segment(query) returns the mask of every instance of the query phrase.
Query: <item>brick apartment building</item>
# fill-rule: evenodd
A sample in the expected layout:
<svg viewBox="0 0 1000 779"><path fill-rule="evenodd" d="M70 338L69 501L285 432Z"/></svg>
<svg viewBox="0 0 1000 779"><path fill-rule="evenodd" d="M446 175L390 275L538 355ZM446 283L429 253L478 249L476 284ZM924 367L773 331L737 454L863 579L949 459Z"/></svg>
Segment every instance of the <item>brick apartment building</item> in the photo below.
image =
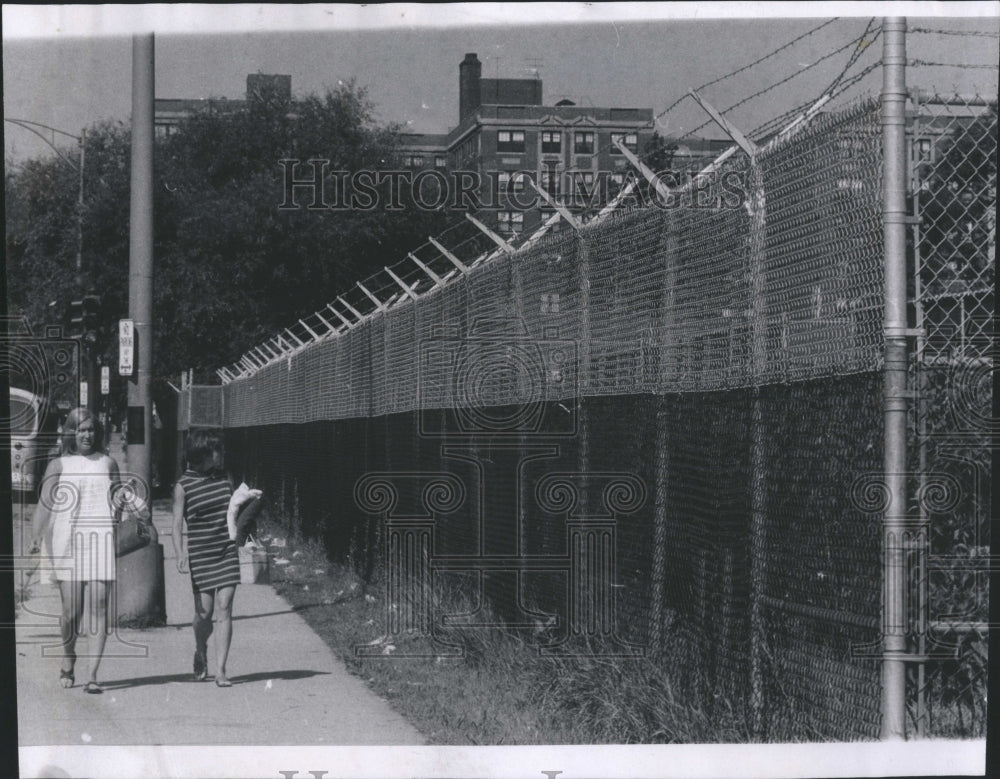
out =
<svg viewBox="0 0 1000 779"><path fill-rule="evenodd" d="M422 171L436 171L444 175L453 195L458 174L474 176L479 218L499 232L506 235L532 231L554 211L524 179L524 173L546 191L552 199L576 213L612 198L633 169L613 141L618 137L632 151L640 155L655 130L652 108L580 106L564 99L551 106L544 105L541 78L506 79L482 77L482 64L475 53L468 53L459 66L459 124L444 134L402 134L399 162L415 176ZM158 136L170 135L185 117L201 112L224 113L244 108L250 100L270 97L287 101L294 111L290 75L248 74L246 99L155 99L154 125ZM688 138L678 145L673 157L675 168L701 167L700 161L717 156L731 142Z"/></svg>
<svg viewBox="0 0 1000 779"><path fill-rule="evenodd" d="M528 175L554 199L574 212L617 193L632 167L613 141L619 137L632 152L640 153L653 134L653 112L651 108L578 106L566 99L549 106L543 104L542 80L536 78L518 79L482 78L482 64L475 53L467 53L459 66L459 123L446 134L404 134L403 139L403 164L411 169L450 172L450 182L460 170L474 173L479 184L476 193L484 207L482 219L503 234L534 230L553 210L518 174ZM676 157L701 158L718 154L727 143L691 139L676 151Z"/></svg>

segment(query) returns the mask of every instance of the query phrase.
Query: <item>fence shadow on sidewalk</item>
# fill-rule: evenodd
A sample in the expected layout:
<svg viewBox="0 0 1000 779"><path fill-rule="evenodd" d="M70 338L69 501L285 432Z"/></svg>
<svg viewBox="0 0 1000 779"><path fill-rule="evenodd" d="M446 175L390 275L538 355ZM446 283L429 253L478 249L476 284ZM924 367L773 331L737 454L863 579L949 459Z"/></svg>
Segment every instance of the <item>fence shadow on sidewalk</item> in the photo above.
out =
<svg viewBox="0 0 1000 779"><path fill-rule="evenodd" d="M102 681L101 686L108 692L136 687L161 685L174 683L211 684L211 677L207 681L195 681L190 673L181 673L151 676L145 676ZM329 675L328 671L306 670L294 670L290 669L270 672L261 672L231 677L231 681L236 685L261 681L288 681L308 678L321 675Z"/></svg>
<svg viewBox="0 0 1000 779"><path fill-rule="evenodd" d="M235 616L232 617L232 621L237 621L280 616L296 613L309 609L328 604L323 604L317 603L297 605L285 610L276 611L257 614L250 614ZM191 627L191 620L184 622L167 624L163 627L178 629Z"/></svg>

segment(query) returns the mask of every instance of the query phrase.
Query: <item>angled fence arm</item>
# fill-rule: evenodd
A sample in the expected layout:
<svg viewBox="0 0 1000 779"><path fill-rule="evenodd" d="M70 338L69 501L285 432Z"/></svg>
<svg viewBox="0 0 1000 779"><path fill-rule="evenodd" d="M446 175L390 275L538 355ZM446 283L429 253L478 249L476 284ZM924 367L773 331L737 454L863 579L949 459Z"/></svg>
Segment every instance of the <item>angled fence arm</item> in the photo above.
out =
<svg viewBox="0 0 1000 779"><path fill-rule="evenodd" d="M347 302L342 296L338 296L337 301L341 303L346 308L356 317L359 322L364 320L365 316Z"/></svg>
<svg viewBox="0 0 1000 779"><path fill-rule="evenodd" d="M665 202L669 201L670 191L652 170L647 166L630 150L622 143L621 139L616 139L615 143L622 153L627 159L643 176L656 191Z"/></svg>
<svg viewBox="0 0 1000 779"><path fill-rule="evenodd" d="M622 202L633 192L637 184L636 179L632 178L611 202L607 205L594 217L593 222L598 222L606 217L610 213L617 209Z"/></svg>
<svg viewBox="0 0 1000 779"><path fill-rule="evenodd" d="M409 298L415 301L419 299L411 286L406 284L402 279L389 268L385 267L384 269L403 290L405 291Z"/></svg>
<svg viewBox="0 0 1000 779"><path fill-rule="evenodd" d="M524 249L529 247L539 240L547 232L549 228L557 222L562 216L556 211L527 239L520 245L519 249Z"/></svg>
<svg viewBox="0 0 1000 779"><path fill-rule="evenodd" d="M432 237L428 237L429 242L459 270L463 273L468 273L469 268L464 264L444 246Z"/></svg>
<svg viewBox="0 0 1000 779"><path fill-rule="evenodd" d="M408 253L408 257L430 277L436 286L439 286L443 283L442 278L433 271L424 263L411 253Z"/></svg>
<svg viewBox="0 0 1000 779"><path fill-rule="evenodd" d="M305 343L293 333L290 329L286 328L283 332L288 334L297 344L300 347L305 345Z"/></svg>
<svg viewBox="0 0 1000 779"><path fill-rule="evenodd" d="M558 203L543 189L536 184L533 180L529 178L528 182L549 206L555 209L560 216L564 219L576 230L581 229L581 223L565 207Z"/></svg>
<svg viewBox="0 0 1000 779"><path fill-rule="evenodd" d="M512 246L506 241L469 213L465 212L465 217L496 244L500 249L508 253L512 253L514 251Z"/></svg>
<svg viewBox="0 0 1000 779"><path fill-rule="evenodd" d="M692 88L689 92L698 103L723 130L728 135L751 157L755 157L758 151L757 145L747 137L695 91Z"/></svg>
<svg viewBox="0 0 1000 779"><path fill-rule="evenodd" d="M356 282L356 286L374 303L378 311L385 312L387 309L386 305L382 302L373 294L360 282Z"/></svg>
<svg viewBox="0 0 1000 779"><path fill-rule="evenodd" d="M315 312L314 315L327 327L328 331L325 335L335 334L339 336L340 334L339 330L318 312Z"/></svg>
<svg viewBox="0 0 1000 779"><path fill-rule="evenodd" d="M353 329L356 325L356 323L349 320L339 311L337 309L333 308L332 304L328 304L327 308L335 314L348 329Z"/></svg>
<svg viewBox="0 0 1000 779"><path fill-rule="evenodd" d="M303 319L298 319L299 323L312 336L314 340L320 340L321 336L312 329Z"/></svg>

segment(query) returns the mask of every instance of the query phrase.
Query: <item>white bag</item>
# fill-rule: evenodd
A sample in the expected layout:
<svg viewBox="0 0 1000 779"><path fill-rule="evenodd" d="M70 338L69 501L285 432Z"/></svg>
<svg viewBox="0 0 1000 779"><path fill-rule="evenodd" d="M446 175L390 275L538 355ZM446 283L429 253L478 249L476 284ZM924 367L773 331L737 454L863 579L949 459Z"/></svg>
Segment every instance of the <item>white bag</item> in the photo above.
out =
<svg viewBox="0 0 1000 779"><path fill-rule="evenodd" d="M262 491L258 489L250 489L244 481L234 492L230 500L227 512L227 524L230 540L235 541L237 536L237 528L236 521L240 507L252 498L259 497L262 495Z"/></svg>
<svg viewBox="0 0 1000 779"><path fill-rule="evenodd" d="M270 583L269 572L269 559L265 548L257 543L251 536L245 545L238 549L239 555L241 579L241 584L266 584Z"/></svg>

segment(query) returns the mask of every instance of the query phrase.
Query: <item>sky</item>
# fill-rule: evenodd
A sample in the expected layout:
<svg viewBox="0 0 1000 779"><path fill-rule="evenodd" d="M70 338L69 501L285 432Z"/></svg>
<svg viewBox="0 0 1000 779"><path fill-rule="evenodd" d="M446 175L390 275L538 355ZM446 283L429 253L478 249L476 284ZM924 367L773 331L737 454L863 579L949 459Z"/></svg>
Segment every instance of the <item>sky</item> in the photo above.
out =
<svg viewBox="0 0 1000 779"><path fill-rule="evenodd" d="M876 3L600 4L491 4L344 6L131 6L3 6L4 117L31 120L74 134L96 121L130 119L131 33L154 31L157 98L244 97L247 73L289 73L295 96L321 92L351 78L368 88L380 121L400 123L412 132L445 132L458 122L458 64L466 52L476 52L483 63L483 77L542 78L545 104L568 98L581 105L651 108L658 114L687 91L760 58L835 15L842 18L752 69L703 90L707 101L722 109L792 75L788 82L736 110L730 117L745 132L818 95L847 62L849 49L809 69L810 64L862 34L872 14L887 11ZM968 65L997 64L997 38L911 33L907 53L914 59ZM910 26L967 31L997 31L1000 3L910 4ZM953 91L996 91L996 70L933 66L911 69L910 83ZM23 128L4 122L5 159L16 162L50 152L44 143ZM702 123L707 116L689 98L659 119L657 130L678 136ZM880 76L876 70L858 87L877 94ZM881 43L859 59L858 68L878 58ZM918 18L943 7L952 18ZM719 137L714 126L698 134Z"/></svg>

